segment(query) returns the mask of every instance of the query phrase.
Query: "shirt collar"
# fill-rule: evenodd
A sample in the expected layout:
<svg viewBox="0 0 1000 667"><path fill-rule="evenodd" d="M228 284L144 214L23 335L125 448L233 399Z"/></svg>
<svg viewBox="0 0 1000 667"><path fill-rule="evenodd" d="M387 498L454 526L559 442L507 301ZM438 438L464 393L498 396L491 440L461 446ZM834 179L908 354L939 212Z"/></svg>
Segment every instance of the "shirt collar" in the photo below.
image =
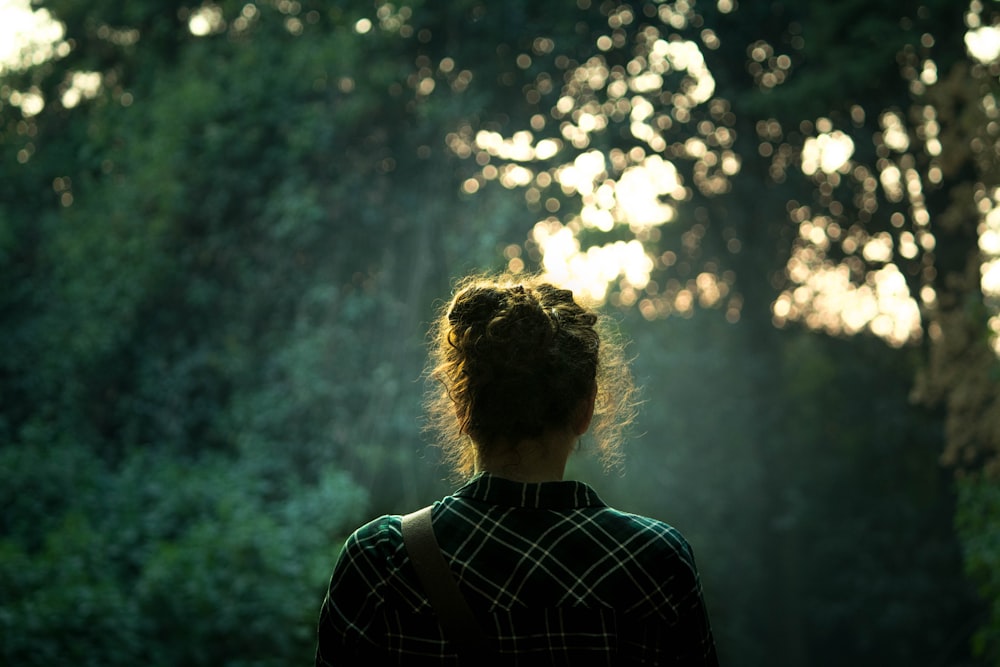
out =
<svg viewBox="0 0 1000 667"><path fill-rule="evenodd" d="M557 481L537 483L518 482L483 472L478 474L452 495L456 497L477 500L494 504L529 509L545 509L556 510L577 509L585 507L605 507L606 505L592 488L583 482L575 481Z"/></svg>

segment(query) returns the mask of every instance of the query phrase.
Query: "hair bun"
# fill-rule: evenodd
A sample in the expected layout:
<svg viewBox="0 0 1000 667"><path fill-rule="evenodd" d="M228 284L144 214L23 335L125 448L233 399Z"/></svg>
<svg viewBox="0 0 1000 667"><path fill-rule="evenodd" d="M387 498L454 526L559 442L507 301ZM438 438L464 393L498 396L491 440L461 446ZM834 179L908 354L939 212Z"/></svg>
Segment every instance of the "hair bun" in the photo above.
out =
<svg viewBox="0 0 1000 667"><path fill-rule="evenodd" d="M453 332L452 341L456 347L465 350L470 362L484 368L496 365L498 370L515 358L527 362L543 354L553 336L554 322L542 305L538 293L519 284L503 285L472 286L458 293L448 314L448 320Z"/></svg>
<svg viewBox="0 0 1000 667"><path fill-rule="evenodd" d="M495 318L504 305L504 299L500 290L492 287L472 287L457 295L448 314L449 323L453 326L460 327L470 327L487 324Z"/></svg>

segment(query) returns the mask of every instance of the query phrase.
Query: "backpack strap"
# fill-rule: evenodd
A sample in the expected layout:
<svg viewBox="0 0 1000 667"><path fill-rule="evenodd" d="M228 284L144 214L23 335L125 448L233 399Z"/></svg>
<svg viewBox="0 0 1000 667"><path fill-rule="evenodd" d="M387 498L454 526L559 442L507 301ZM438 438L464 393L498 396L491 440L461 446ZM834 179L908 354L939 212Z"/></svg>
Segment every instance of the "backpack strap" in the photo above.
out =
<svg viewBox="0 0 1000 667"><path fill-rule="evenodd" d="M439 546L433 531L431 517L432 505L402 517L402 537L409 557L415 568L423 589L438 617L446 638L455 645L460 656L476 657L481 665L484 657L496 653L491 648L470 607L459 589Z"/></svg>

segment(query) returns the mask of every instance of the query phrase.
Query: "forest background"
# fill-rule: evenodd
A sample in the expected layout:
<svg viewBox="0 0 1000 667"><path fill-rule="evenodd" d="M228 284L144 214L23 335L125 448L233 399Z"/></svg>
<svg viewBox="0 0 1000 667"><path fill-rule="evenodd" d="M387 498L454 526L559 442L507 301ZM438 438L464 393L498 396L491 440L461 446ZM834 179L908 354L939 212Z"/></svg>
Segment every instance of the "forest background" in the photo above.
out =
<svg viewBox="0 0 1000 667"><path fill-rule="evenodd" d="M376 514L416 510L454 485L421 430L425 329L455 278L476 270L542 271L606 309L627 336L645 401L621 466L606 473L583 451L571 468L614 505L669 521L686 533L697 555L721 657L727 666L1000 665L1000 345L1000 234L998 8L994 2L829 0L360 2L305 0L186 2L52 0L33 4L35 20L0 76L0 662L11 665L287 665L311 662L316 612L345 534Z"/></svg>

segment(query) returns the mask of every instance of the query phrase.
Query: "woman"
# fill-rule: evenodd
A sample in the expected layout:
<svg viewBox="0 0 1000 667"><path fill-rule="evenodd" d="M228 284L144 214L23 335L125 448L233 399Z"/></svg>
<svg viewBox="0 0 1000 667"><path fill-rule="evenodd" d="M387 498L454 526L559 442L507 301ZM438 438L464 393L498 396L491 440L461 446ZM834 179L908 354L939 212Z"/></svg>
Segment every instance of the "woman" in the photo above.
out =
<svg viewBox="0 0 1000 667"><path fill-rule="evenodd" d="M468 483L432 506L432 526L448 568L499 664L582 664L717 665L715 648L691 551L681 534L665 523L608 508L587 484L562 480L567 460L581 436L592 426L605 462L614 462L623 429L635 414L631 376L617 340L601 332L599 315L575 303L572 293L538 280L506 277L471 277L461 283L432 330L431 377L438 382L429 402L429 414L447 458ZM356 530L348 540L335 567L319 621L316 665L483 664L488 660L459 660L457 644L445 636L402 540L401 516L383 516Z"/></svg>

